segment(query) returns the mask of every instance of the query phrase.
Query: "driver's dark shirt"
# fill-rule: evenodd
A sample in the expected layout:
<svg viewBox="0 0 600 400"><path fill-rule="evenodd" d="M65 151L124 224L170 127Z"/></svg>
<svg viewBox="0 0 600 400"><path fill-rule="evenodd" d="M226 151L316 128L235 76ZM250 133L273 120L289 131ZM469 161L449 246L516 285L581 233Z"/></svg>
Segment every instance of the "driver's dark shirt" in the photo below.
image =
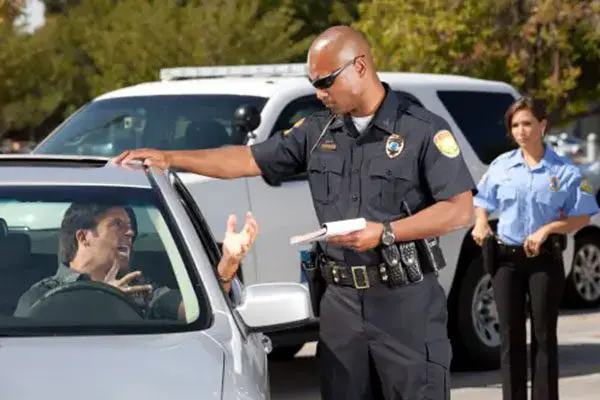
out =
<svg viewBox="0 0 600 400"><path fill-rule="evenodd" d="M178 319L178 311L182 300L180 292L165 286L160 287L146 280L138 280L132 283L133 285L144 284L151 284L153 288L150 293L144 294L139 293L127 296L138 305L146 318L151 319L169 319L174 320ZM79 281L91 280L88 275L79 273L64 265L60 265L55 275L50 277L45 278L35 284L23 294L20 298L14 314L15 317L24 317L28 316L30 308L47 293L53 289L62 285L72 283Z"/></svg>

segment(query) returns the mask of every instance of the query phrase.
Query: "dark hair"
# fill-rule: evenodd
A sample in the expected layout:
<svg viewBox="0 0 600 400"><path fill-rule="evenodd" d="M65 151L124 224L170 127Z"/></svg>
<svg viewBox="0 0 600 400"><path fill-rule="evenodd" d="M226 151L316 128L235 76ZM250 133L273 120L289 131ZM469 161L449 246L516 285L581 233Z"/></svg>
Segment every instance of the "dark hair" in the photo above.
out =
<svg viewBox="0 0 600 400"><path fill-rule="evenodd" d="M512 119L515 113L522 110L527 109L532 113L537 120L541 122L547 118L546 109L545 103L541 101L528 96L525 96L518 99L511 104L507 110L505 114L505 124L507 131L510 136L511 130Z"/></svg>
<svg viewBox="0 0 600 400"><path fill-rule="evenodd" d="M92 230L96 230L100 218L108 212L111 208L118 207L123 207L129 216L134 234L134 240L137 233L137 224L133 210L129 207L121 204L116 204L73 203L66 211L61 224L59 247L60 254L59 256L62 263L68 263L72 261L78 249L78 243L76 237L76 232L81 229Z"/></svg>

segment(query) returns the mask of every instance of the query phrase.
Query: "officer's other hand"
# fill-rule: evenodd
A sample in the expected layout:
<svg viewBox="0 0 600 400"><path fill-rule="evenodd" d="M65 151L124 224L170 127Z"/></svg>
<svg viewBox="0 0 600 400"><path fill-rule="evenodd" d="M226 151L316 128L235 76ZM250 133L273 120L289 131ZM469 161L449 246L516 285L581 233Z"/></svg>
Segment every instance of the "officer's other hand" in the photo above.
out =
<svg viewBox="0 0 600 400"><path fill-rule="evenodd" d="M485 239L489 236L493 234L490 226L486 220L482 222L477 222L474 227L472 231L471 235L473 239L477 245L482 246Z"/></svg>
<svg viewBox="0 0 600 400"><path fill-rule="evenodd" d="M129 150L125 151L111 160L112 163L117 164L126 164L134 160L141 160L145 166L155 166L161 169L168 169L171 165L170 156L166 152L154 149L141 148L143 149Z"/></svg>
<svg viewBox="0 0 600 400"><path fill-rule="evenodd" d="M383 231L383 224L368 221L365 228L362 230L343 235L333 236L327 239L329 243L348 248L358 252L362 252L373 249L380 244Z"/></svg>
<svg viewBox="0 0 600 400"><path fill-rule="evenodd" d="M527 237L524 243L524 249L526 256L531 257L537 256L539 254L541 246L545 242L548 237L549 233L546 229L542 227L532 234Z"/></svg>

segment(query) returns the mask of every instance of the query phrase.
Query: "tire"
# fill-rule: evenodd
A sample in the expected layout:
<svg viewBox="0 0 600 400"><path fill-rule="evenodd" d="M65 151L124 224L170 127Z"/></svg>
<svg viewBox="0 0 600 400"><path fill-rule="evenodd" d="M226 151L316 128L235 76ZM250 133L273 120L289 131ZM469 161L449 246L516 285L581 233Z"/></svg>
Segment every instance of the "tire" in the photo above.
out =
<svg viewBox="0 0 600 400"><path fill-rule="evenodd" d="M275 347L268 356L270 361L287 361L293 359L294 357L300 350L305 344L298 344L300 345L295 345Z"/></svg>
<svg viewBox="0 0 600 400"><path fill-rule="evenodd" d="M454 332L451 336L453 340L453 350L454 356L460 364L469 369L478 369L491 370L500 368L500 341L498 320L489 273L484 273L481 256L477 256L470 263L461 283L455 310Z"/></svg>
<svg viewBox="0 0 600 400"><path fill-rule="evenodd" d="M572 269L566 280L564 296L564 302L566 306L576 308L594 308L600 305L600 236L592 234L588 234L576 239Z"/></svg>

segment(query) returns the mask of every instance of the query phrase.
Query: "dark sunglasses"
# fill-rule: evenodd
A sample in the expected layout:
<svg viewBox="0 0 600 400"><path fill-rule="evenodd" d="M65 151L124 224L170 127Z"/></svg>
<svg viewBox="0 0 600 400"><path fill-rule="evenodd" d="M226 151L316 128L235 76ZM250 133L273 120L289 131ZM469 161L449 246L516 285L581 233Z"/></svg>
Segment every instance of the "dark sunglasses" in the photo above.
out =
<svg viewBox="0 0 600 400"><path fill-rule="evenodd" d="M329 74L320 78L313 80L309 79L310 83L317 89L327 89L331 87L335 81L338 75L346 68L354 63L360 56L359 56L346 63Z"/></svg>

